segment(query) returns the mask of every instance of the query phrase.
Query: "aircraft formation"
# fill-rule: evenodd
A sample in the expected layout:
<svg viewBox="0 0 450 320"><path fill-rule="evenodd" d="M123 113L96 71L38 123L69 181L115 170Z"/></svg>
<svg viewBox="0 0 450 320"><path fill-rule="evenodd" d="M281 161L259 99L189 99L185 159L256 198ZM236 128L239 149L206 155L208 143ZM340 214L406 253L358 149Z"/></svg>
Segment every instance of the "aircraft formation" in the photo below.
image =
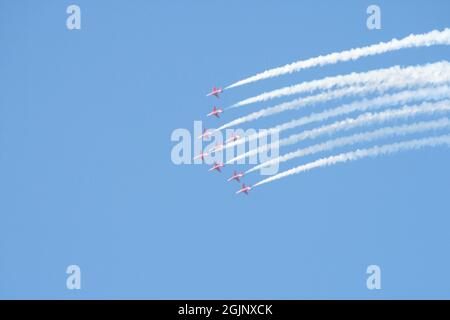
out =
<svg viewBox="0 0 450 320"><path fill-rule="evenodd" d="M279 146L293 146L306 139L322 138L321 142L303 143L300 148L260 163L244 172L235 171L227 181L235 181L241 184L245 174L256 171L268 165L279 164L306 156L318 154L318 158L298 165L255 182L250 186L244 184L236 193L247 193L257 187L289 176L332 165L409 150L416 150L425 146L450 145L450 135L433 136L381 145L374 145L349 151L340 149L341 153L329 154L332 150L370 142L383 138L450 128L450 120L446 118L437 119L393 126L381 126L386 121L401 119L407 120L424 115L431 115L441 111L448 111L448 104L450 100L450 62L444 60L437 62L406 66L397 65L360 72L354 72L305 81L258 94L244 99L224 108L214 105L206 117L220 118L227 110L274 99L296 95L302 96L286 102L280 102L234 119L222 125L217 129L205 129L198 138L208 140L217 132L262 118L267 117L287 111L338 100L335 108L301 115L267 129L270 132L290 130L314 123L309 129L303 129L280 140ZM403 38L340 51L296 61L292 63L266 70L233 83L223 88L214 86L207 96L217 100L226 90L312 68L316 68L360 59L403 49L425 47L450 44L450 28L420 34L411 34ZM218 152L244 143L241 137L233 136L224 142L209 146L193 159L207 160ZM222 172L225 165L256 155L267 148L256 147L222 163L217 162L208 170ZM376 129L345 135L347 129L362 128L377 125ZM244 137L249 141L258 139L259 134ZM345 97L352 102L339 101ZM372 112L375 108L381 111Z"/></svg>
<svg viewBox="0 0 450 320"><path fill-rule="evenodd" d="M223 143L219 143L209 150L205 150L201 152L201 153L194 157L194 160L198 159L205 160L203 159L213 153L223 150L226 144L234 142L242 138L238 135L233 134ZM235 181L241 184L241 180L244 176L244 172L238 172L235 170L230 178L227 179L228 182ZM214 116L220 119L220 115L225 111L223 109L213 105L213 108L211 112L207 114L208 118ZM211 91L211 92L206 95L207 97L214 96L217 98L223 93L223 89L214 86ZM216 171L220 173L224 167L224 163L219 162L215 162L213 166L207 171ZM252 187L248 186L243 183L240 189L235 194L245 193L247 196ZM201 139L205 139L209 138L212 134L211 130L204 129L202 134L197 138Z"/></svg>

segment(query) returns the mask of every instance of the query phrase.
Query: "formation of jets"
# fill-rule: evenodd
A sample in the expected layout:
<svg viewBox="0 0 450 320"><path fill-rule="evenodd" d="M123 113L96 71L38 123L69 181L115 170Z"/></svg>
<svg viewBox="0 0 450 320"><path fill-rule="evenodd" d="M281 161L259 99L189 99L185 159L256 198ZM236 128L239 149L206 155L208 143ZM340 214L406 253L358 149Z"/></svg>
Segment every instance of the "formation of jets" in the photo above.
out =
<svg viewBox="0 0 450 320"><path fill-rule="evenodd" d="M223 150L228 143L232 143L237 141L242 138L237 134L233 134L223 143L218 143L213 147L207 151L203 151L193 159L200 159L204 162L205 157L217 152ZM214 106L211 112L207 114L207 117L213 117L220 118L220 116L224 111L224 109ZM229 182L234 180L239 183L244 176L244 172L240 172L234 171L232 176L226 180ZM216 171L221 173L223 168L225 167L224 163L219 162L215 162L213 166L207 171ZM219 95L223 93L223 89L214 86L211 91L207 96L214 96L219 99ZM204 129L202 133L198 138L201 139L207 139L212 136L213 131L208 129ZM242 184L242 187L235 194L245 193L247 196L252 187Z"/></svg>

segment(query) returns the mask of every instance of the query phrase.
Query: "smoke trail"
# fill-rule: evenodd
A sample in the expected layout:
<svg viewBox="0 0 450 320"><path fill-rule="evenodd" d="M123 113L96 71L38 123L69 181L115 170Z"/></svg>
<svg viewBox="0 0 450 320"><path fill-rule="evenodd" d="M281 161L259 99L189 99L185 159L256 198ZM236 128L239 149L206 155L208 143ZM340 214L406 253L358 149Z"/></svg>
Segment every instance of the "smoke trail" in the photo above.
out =
<svg viewBox="0 0 450 320"><path fill-rule="evenodd" d="M317 128L292 135L284 139L278 141L278 147L291 145L307 139L312 139L325 134L331 134L336 132L350 129L374 123L381 123L390 120L409 117L426 114L433 114L437 112L445 112L450 111L450 100L446 99L437 103L423 103L419 105L409 106L405 106L400 109L392 109L377 113L365 113L356 118L350 118ZM227 161L227 164L264 152L273 148L272 144L267 144L249 151Z"/></svg>
<svg viewBox="0 0 450 320"><path fill-rule="evenodd" d="M293 159L302 157L333 149L336 148L363 142L368 142L376 139L394 136L399 136L433 130L437 130L450 127L450 120L447 118L443 118L433 121L428 121L420 122L409 125L405 125L382 128L374 131L356 134L351 136L331 140L305 148L294 151L267 161L253 167L245 172L247 174L258 170L265 167L285 162Z"/></svg>
<svg viewBox="0 0 450 320"><path fill-rule="evenodd" d="M353 85L359 85L367 83L371 83L373 84L382 82L389 78L398 74L399 73L404 73L406 77L411 76L417 76L417 72L424 68L428 69L433 68L432 72L448 74L450 71L450 64L446 61L420 66L413 66L402 68L400 66L396 66L384 69L379 69L361 73L352 73L345 75L340 75L332 77L328 77L323 79L310 81L260 94L260 95L243 100L229 107L230 108L234 108L254 103L267 101L273 99L285 96L320 90L328 90Z"/></svg>
<svg viewBox="0 0 450 320"><path fill-rule="evenodd" d="M281 179L288 176L308 171L313 169L351 161L355 161L364 158L390 154L402 151L415 150L425 147L433 147L441 145L446 145L450 146L450 135L441 135L443 136L425 138L390 144L364 149L359 149L355 151L344 153L329 157L320 159L294 168L275 175L260 181L253 186L253 188L261 185Z"/></svg>
<svg viewBox="0 0 450 320"><path fill-rule="evenodd" d="M423 34L412 34L400 40L394 39L388 42L384 42L364 47L356 48L344 51L332 53L324 56L320 56L300 61L276 68L268 70L258 74L234 83L224 89L228 89L240 86L261 80L279 76L318 66L322 66L352 60L356 60L360 58L369 56L376 55L407 48L441 45L450 45L450 29L445 29L442 31L436 30Z"/></svg>
<svg viewBox="0 0 450 320"><path fill-rule="evenodd" d="M299 99L269 107L231 121L216 129L215 132L248 122L290 110L294 110L311 105L350 96L358 96L370 93L381 93L391 89L414 88L426 84L440 84L450 81L450 72L442 72L438 65L430 65L417 70L417 74L401 73L396 74L380 83L369 84L361 86L352 86L347 88L335 90Z"/></svg>
<svg viewBox="0 0 450 320"><path fill-rule="evenodd" d="M240 144L261 138L273 132L279 133L286 130L300 127L307 124L326 120L330 118L345 115L357 111L366 111L370 109L375 109L397 105L415 101L438 101L443 99L450 98L450 89L449 85L439 86L440 87L424 88L416 90L403 91L393 94L384 95L373 99L365 99L331 109L318 113L314 113L310 115L284 123L260 132L249 135L243 140L236 142L236 144Z"/></svg>

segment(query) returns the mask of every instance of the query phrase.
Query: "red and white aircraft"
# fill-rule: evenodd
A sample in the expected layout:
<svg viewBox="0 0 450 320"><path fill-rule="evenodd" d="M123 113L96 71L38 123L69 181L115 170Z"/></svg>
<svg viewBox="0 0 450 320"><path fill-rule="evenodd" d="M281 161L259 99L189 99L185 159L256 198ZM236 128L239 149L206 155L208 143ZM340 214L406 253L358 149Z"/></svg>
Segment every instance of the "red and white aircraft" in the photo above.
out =
<svg viewBox="0 0 450 320"><path fill-rule="evenodd" d="M226 140L226 143L234 142L242 138L239 135L231 134L229 139Z"/></svg>
<svg viewBox="0 0 450 320"><path fill-rule="evenodd" d="M211 153L213 153L223 150L225 146L224 145L223 143L216 143L216 145L208 151Z"/></svg>
<svg viewBox="0 0 450 320"><path fill-rule="evenodd" d="M203 162L204 160L204 158L210 154L207 152L201 152L200 154L195 157L194 156L194 160L198 159L200 158Z"/></svg>
<svg viewBox="0 0 450 320"><path fill-rule="evenodd" d="M240 182L240 177L241 179L244 175L244 173L243 172L239 173L236 171L235 170L233 174L227 181L229 182L233 180L237 180L235 181Z"/></svg>
<svg viewBox="0 0 450 320"><path fill-rule="evenodd" d="M202 135L199 136L198 139L207 138L211 136L211 132L209 131L210 130L205 128L203 131Z"/></svg>
<svg viewBox="0 0 450 320"><path fill-rule="evenodd" d="M213 167L208 170L209 171L218 170L216 171L221 172L221 168L225 167L224 166L224 164L222 163L218 163L216 162Z"/></svg>
<svg viewBox="0 0 450 320"><path fill-rule="evenodd" d="M208 113L207 115L208 117L213 116L217 116L215 117L220 118L220 114L224 112L223 109L219 108L218 108L214 106L212 112Z"/></svg>
<svg viewBox="0 0 450 320"><path fill-rule="evenodd" d="M242 192L246 194L247 196L248 194L248 193L251 189L251 187L249 186L244 185L246 184L242 184L242 188L235 193L237 194L242 193Z"/></svg>
<svg viewBox="0 0 450 320"><path fill-rule="evenodd" d="M213 96L213 95L217 97L218 99L219 97L219 93L220 95L223 91L223 89L221 88L217 88L214 86L211 92L206 95L209 96Z"/></svg>

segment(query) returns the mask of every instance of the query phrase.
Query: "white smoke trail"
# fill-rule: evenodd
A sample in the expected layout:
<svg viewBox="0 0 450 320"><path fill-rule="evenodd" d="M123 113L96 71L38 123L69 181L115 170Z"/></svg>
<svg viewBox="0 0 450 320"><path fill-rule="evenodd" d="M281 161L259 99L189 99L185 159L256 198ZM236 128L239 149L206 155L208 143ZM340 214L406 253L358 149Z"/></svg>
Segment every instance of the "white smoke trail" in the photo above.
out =
<svg viewBox="0 0 450 320"><path fill-rule="evenodd" d="M318 66L322 66L352 60L356 60L363 57L377 55L406 48L421 47L425 47L437 45L450 45L450 29L445 29L441 31L436 30L423 34L412 34L400 40L394 38L390 41L367 46L329 54L324 56L320 56L300 61L276 68L268 70L258 74L234 83L224 89L228 89L240 86L261 80L279 76Z"/></svg>
<svg viewBox="0 0 450 320"><path fill-rule="evenodd" d="M323 79L310 81L260 94L260 95L243 100L229 107L229 108L233 108L251 104L253 103L262 102L281 97L286 96L319 90L328 90L353 85L360 85L369 83L373 84L382 82L391 77L403 72L406 77L411 76L417 76L417 72L424 68L428 69L432 68L431 72L446 73L447 75L450 71L450 64L446 61L420 66L413 66L402 68L400 66L396 66L384 69L379 69L361 73L352 73L345 75L340 75L332 77L328 77Z"/></svg>
<svg viewBox="0 0 450 320"><path fill-rule="evenodd" d="M407 88L416 88L425 84L434 85L445 83L450 81L450 70L445 68L443 73L440 65L435 64L422 67L418 67L415 74L399 72L380 83L376 83L359 86L352 86L298 99L288 102L279 104L272 107L266 108L242 117L238 118L227 123L215 130L215 132L258 119L280 113L285 111L297 109L311 105L350 96L358 96L373 93L382 93L389 90Z"/></svg>
<svg viewBox="0 0 450 320"><path fill-rule="evenodd" d="M446 99L436 103L423 103L419 105L409 106L405 106L400 109L392 109L377 113L366 113L361 115L356 118L350 118L317 128L292 135L284 139L278 141L277 147L291 145L307 139L312 139L325 134L331 134L338 131L342 131L374 123L382 123L393 119L406 118L426 114L433 114L437 112L445 112L450 111L450 100ZM272 144L267 144L251 150L235 157L227 161L227 164L270 150L274 147Z"/></svg>
<svg viewBox="0 0 450 320"><path fill-rule="evenodd" d="M444 99L450 98L450 88L447 84L439 87L424 88L416 90L409 90L403 91L393 94L384 95L373 99L365 99L331 109L318 113L314 113L310 115L284 123L260 132L249 135L244 140L236 141L235 145L249 142L261 138L274 132L279 133L286 130L300 127L312 123L326 120L330 118L345 115L357 111L364 111L408 103L414 101L438 101Z"/></svg>
<svg viewBox="0 0 450 320"><path fill-rule="evenodd" d="M409 134L425 132L426 131L437 130L446 128L450 128L450 120L447 118L442 118L438 120L420 122L409 125L405 125L390 127L385 127L374 131L357 134L328 141L305 148L297 150L264 162L251 168L245 172L247 174L258 170L262 168L285 162L290 160L325 151L329 151L336 148L363 142L369 142L376 139L385 138L393 136L401 136Z"/></svg>
<svg viewBox="0 0 450 320"><path fill-rule="evenodd" d="M364 158L390 154L402 151L415 150L425 147L433 147L443 145L450 146L450 135L443 135L443 136L424 138L390 144L364 149L359 149L355 151L340 154L317 160L291 169L280 173L260 181L253 186L252 188L281 179L288 176L312 170L313 169L333 165L339 163L344 163L350 161L355 161Z"/></svg>

